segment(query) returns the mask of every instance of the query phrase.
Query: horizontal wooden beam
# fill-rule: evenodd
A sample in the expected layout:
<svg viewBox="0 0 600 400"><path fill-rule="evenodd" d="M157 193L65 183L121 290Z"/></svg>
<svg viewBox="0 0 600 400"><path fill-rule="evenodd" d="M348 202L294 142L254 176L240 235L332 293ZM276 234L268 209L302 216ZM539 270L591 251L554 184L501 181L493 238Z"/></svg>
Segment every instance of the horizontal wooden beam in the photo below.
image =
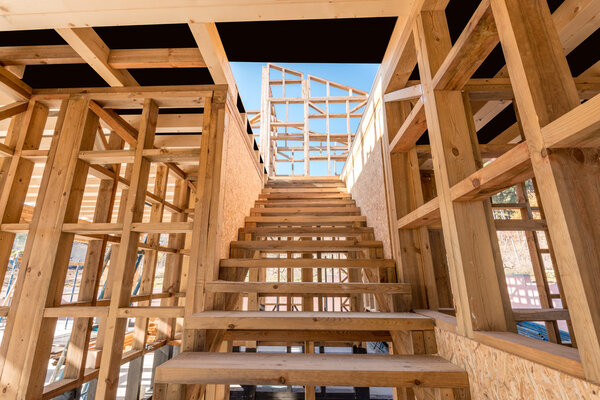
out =
<svg viewBox="0 0 600 400"><path fill-rule="evenodd" d="M546 147L596 147L600 146L600 136L598 133L600 129L600 95L596 95L595 97L580 105L542 128L542 133Z"/></svg>
<svg viewBox="0 0 600 400"><path fill-rule="evenodd" d="M480 144L479 148L482 159L486 160L490 159L494 159L499 157L508 151L515 147L515 144ZM420 158L425 159L425 158L430 159L431 155L431 149L430 145L416 145L415 148Z"/></svg>
<svg viewBox="0 0 600 400"><path fill-rule="evenodd" d="M298 329L321 330L381 330L385 331L404 330L433 330L433 320L414 313L388 313L380 312L374 313L352 312L274 312L246 311L208 311L191 315L186 317L186 327L198 329L263 329L266 325L271 329Z"/></svg>
<svg viewBox="0 0 600 400"><path fill-rule="evenodd" d="M51 28L101 26L130 25L133 21L140 25L197 22L221 22L263 20L326 19L391 16L406 15L411 9L412 3L393 0L375 0L368 3L356 1L331 0L325 8L320 0L304 0L290 4L282 3L278 0L269 0L262 2L260 8L253 3L236 3L235 8L216 0L200 3L193 3L183 0L174 0L167 4L159 3L150 6L145 0L132 0L126 3L116 0L109 0L99 3L93 0L80 0L75 7L61 3L40 3L33 1L8 0L4 5L4 9L0 13L0 30L46 29Z"/></svg>
<svg viewBox="0 0 600 400"><path fill-rule="evenodd" d="M95 101L104 108L126 108L141 109L145 98L153 98L161 108L203 108L205 98L215 96L222 99L225 94L227 87L223 85L183 85L181 86L154 86L132 87L101 87L57 89L34 89L32 95L33 99L55 107L59 105L62 100L66 100L72 95L80 95Z"/></svg>
<svg viewBox="0 0 600 400"><path fill-rule="evenodd" d="M388 93L384 95L384 102L404 101L418 99L422 96L423 92L421 85L414 85Z"/></svg>
<svg viewBox="0 0 600 400"><path fill-rule="evenodd" d="M366 283L327 283L321 282L317 283L295 282L290 283L286 282L243 282L215 281L206 283L206 289L208 292L221 293L257 293L261 296L268 295L300 295L304 294L321 295L344 295L368 293L399 294L411 294L411 289L410 284L396 283L378 283L374 284Z"/></svg>
<svg viewBox="0 0 600 400"><path fill-rule="evenodd" d="M0 120L6 119L26 111L29 103L26 101L19 101L0 107Z"/></svg>
<svg viewBox="0 0 600 400"><path fill-rule="evenodd" d="M456 201L468 201L482 199L486 198L503 190L517 183L525 181L533 176L529 154L526 142L522 142L492 162L472 174L452 187L451 192L452 199Z"/></svg>
<svg viewBox="0 0 600 400"><path fill-rule="evenodd" d="M64 306L60 307L45 308L44 312L44 318L84 318L105 317L108 312L108 306Z"/></svg>
<svg viewBox="0 0 600 400"><path fill-rule="evenodd" d="M120 308L118 312L118 317L123 318L138 318L142 317L147 318L180 318L184 316L184 308L175 306L171 307L165 306L138 306L136 307L130 307Z"/></svg>
<svg viewBox="0 0 600 400"><path fill-rule="evenodd" d="M427 129L427 123L425 113L425 108L422 99L419 99L393 138L390 144L390 152L392 153L409 151L412 148Z"/></svg>
<svg viewBox="0 0 600 400"><path fill-rule="evenodd" d="M336 240L311 241L293 240L250 240L248 241L232 241L230 245L233 249L237 248L259 250L267 252L272 252L303 251L301 252L314 251L337 252L344 251L357 251L374 248L382 248L382 241Z"/></svg>
<svg viewBox="0 0 600 400"><path fill-rule="evenodd" d="M199 384L298 385L405 387L413 387L417 381L420 387L445 387L449 388L468 387L468 377L465 371L438 356L408 356L373 354L358 355L342 354L276 354L254 353L214 353L186 352L179 355L157 367L155 374L155 383Z"/></svg>
<svg viewBox="0 0 600 400"><path fill-rule="evenodd" d="M528 337L510 332L497 332L475 331L473 339L477 342L508 353L531 361L579 378L584 378L583 368L581 362L578 350L575 348ZM435 319L435 322L437 327L454 334L456 333L456 317L430 310L417 310L418 313Z"/></svg>
<svg viewBox="0 0 600 400"><path fill-rule="evenodd" d="M570 320L570 317L568 309L550 308L546 309L513 309L514 316L516 321L551 321Z"/></svg>
<svg viewBox="0 0 600 400"><path fill-rule="evenodd" d="M359 268L366 269L395 268L395 261L387 259L304 259L300 258L290 259L266 258L258 259L248 258L246 259L222 259L220 262L220 267L225 268L318 268Z"/></svg>
<svg viewBox="0 0 600 400"><path fill-rule="evenodd" d="M325 342L329 343L334 342L350 342L363 341L386 342L391 341L391 337L388 332L382 331L337 331L285 330L266 330L229 330L224 333L224 340L252 341L256 340L260 343L264 341L269 342L284 342L282 343L298 342L303 343L307 341Z"/></svg>
<svg viewBox="0 0 600 400"><path fill-rule="evenodd" d="M177 163L182 162L198 162L200 157L200 150L193 148L186 148L182 149L146 149L142 152L144 157L152 162L173 162ZM91 164L105 164L128 163L133 163L135 150L95 150L93 151L84 151L79 154L80 159Z"/></svg>
<svg viewBox="0 0 600 400"><path fill-rule="evenodd" d="M494 219L495 225L497 231L543 231L547 229L547 225L546 220L536 219Z"/></svg>
<svg viewBox="0 0 600 400"><path fill-rule="evenodd" d="M435 197L414 210L410 213L397 220L397 229L414 229L421 226L425 226L440 221L441 218L439 208L439 199Z"/></svg>
<svg viewBox="0 0 600 400"><path fill-rule="evenodd" d="M326 217L320 216L313 217L293 216L276 217L270 216L250 216L245 218L246 223L254 223L266 225L271 225L284 226L288 225L303 226L318 226L322 225L333 226L342 226L353 225L356 223L366 223L366 216L330 216Z"/></svg>
<svg viewBox="0 0 600 400"><path fill-rule="evenodd" d="M110 67L114 69L143 68L205 68L206 66L198 48L156 48L152 49L113 49L109 50L107 62ZM41 65L64 64L81 64L86 62L70 45L36 45L34 46L0 46L0 61L4 65Z"/></svg>
<svg viewBox="0 0 600 400"><path fill-rule="evenodd" d="M263 215L291 215L295 214L310 215L324 215L355 214L360 213L360 208L352 206L345 207L267 207L256 207L251 209L251 212Z"/></svg>

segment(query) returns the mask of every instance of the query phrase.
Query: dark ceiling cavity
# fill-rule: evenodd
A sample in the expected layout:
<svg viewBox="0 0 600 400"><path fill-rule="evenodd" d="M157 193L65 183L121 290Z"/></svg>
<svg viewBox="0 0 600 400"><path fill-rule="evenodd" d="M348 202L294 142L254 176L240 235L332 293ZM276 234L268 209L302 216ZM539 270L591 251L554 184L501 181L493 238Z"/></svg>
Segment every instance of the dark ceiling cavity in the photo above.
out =
<svg viewBox="0 0 600 400"><path fill-rule="evenodd" d="M218 30L229 60L235 62L276 62L329 63L381 63L397 19L393 18L367 18L324 20L275 21L217 23Z"/></svg>
<svg viewBox="0 0 600 400"><path fill-rule="evenodd" d="M178 85L193 85L212 84L214 83L207 68L151 68L147 69L130 69L128 70L137 82L142 86Z"/></svg>
<svg viewBox="0 0 600 400"><path fill-rule="evenodd" d="M89 87L106 87L109 85L87 64L60 64L56 65L28 65L25 70L23 81L32 87L37 89L50 88L66 88Z"/></svg>
<svg viewBox="0 0 600 400"><path fill-rule="evenodd" d="M516 115L514 111L514 107L510 104L487 124L478 131L478 139L480 143L484 144L488 143L499 134L517 122Z"/></svg>
<svg viewBox="0 0 600 400"><path fill-rule="evenodd" d="M45 45L65 45L66 43L56 31L51 29L44 30L35 30L13 31L0 31L0 46L22 46Z"/></svg>
<svg viewBox="0 0 600 400"><path fill-rule="evenodd" d="M187 24L162 24L158 25L140 25L126 26L96 27L94 29L110 49L130 49L153 48L184 48L197 47L195 40Z"/></svg>

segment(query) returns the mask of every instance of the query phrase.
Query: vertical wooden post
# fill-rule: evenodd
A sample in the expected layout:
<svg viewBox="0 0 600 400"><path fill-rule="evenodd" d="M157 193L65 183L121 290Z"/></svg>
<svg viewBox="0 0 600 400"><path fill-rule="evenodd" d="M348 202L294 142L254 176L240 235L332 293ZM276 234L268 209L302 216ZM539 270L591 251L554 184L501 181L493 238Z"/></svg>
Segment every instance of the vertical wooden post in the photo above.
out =
<svg viewBox="0 0 600 400"><path fill-rule="evenodd" d="M151 295L153 290L156 267L158 256L158 248L160 240L160 233L148 234L147 243L151 248L145 250L141 275L141 281L138 294L143 295ZM125 398L127 400L135 400L139 399L140 384L142 376L144 357L142 356L130 362L128 371ZM144 350L146 342L148 323L148 318L140 317L135 320L133 343L132 350ZM168 168L163 165L157 166L154 185L154 194L163 200L166 196L166 192L168 179ZM164 202L158 202L151 205L150 223L162 222L164 209ZM151 300L139 302L137 306L150 306Z"/></svg>
<svg viewBox="0 0 600 400"><path fill-rule="evenodd" d="M46 163L40 184L40 190L38 191L37 204L43 203L45 197L51 170L58 147L58 141L67 109L68 100L62 100L59 112ZM14 318L22 289L25 270L20 268L8 315L9 321ZM31 219L28 232L28 237L34 237L41 217L41 207L35 207ZM33 249L33 240L28 240L25 244L21 265L27 265ZM0 349L0 374L1 376L6 356L8 347L10 340L3 340ZM3 338L11 337L14 324L8 322L5 327ZM19 126L22 126L20 121Z"/></svg>
<svg viewBox="0 0 600 400"><path fill-rule="evenodd" d="M143 150L153 147L158 111L156 103L150 99L145 100L135 152L127 202L123 223L119 252L113 272L113 286L110 305L106 323L105 334L96 395L100 398L115 398L119 379L119 372L123 349L124 335L128 318L118 317L119 308L129 306L134 270L133 265L137 256L140 233L132 230L132 224L142 221L150 166L150 161L143 157Z"/></svg>
<svg viewBox="0 0 600 400"><path fill-rule="evenodd" d="M75 318L69 342L66 358L63 379L82 379L84 375L89 342L92 328L93 318ZM108 239L104 238L89 241L84 265L78 297L78 301L89 301L93 306L96 302L98 286ZM100 181L93 221L97 223L103 223L110 222L112 215L118 184L112 179L104 179ZM118 149L123 147L123 140L117 135L112 133L109 142L110 149ZM120 165L116 164L112 169L118 177Z"/></svg>
<svg viewBox="0 0 600 400"><path fill-rule="evenodd" d="M10 335L4 337L8 344L5 356L5 364L12 367L3 369L0 381L0 389L6 398L40 398L47 369L47 362L52 343L56 318L43 318L45 307L58 306L61 302L62 292L74 235L61 233L63 223L76 222L87 176L88 164L78 159L79 151L92 149L98 122L98 118L88 108L89 100L75 96L69 100L63 126L57 145L63 156L54 158L48 180L46 192L41 203L36 206L39 211L39 219L34 235L28 238L31 243L31 254L22 266L21 284L15 296L19 296L19 301L11 311L8 319Z"/></svg>
<svg viewBox="0 0 600 400"><path fill-rule="evenodd" d="M17 115L11 121L7 135L6 145L14 150L12 158L0 158L0 216L0 223L18 223L20 219L32 174L34 167L34 162L21 157L22 151L35 149L39 148L49 108L37 102L30 102L25 113ZM0 232L0 279L4 279L14 240L15 234L7 232Z"/></svg>
<svg viewBox="0 0 600 400"><path fill-rule="evenodd" d="M183 254L170 254L166 256L162 293L171 293L172 297L161 299L161 306L176 306L179 299L173 295L180 291L182 270L184 258ZM190 190L188 183L183 180L177 180L175 184L174 197L173 201L174 205L184 210L189 206ZM176 326L176 319L173 318L169 319L160 319L159 324L157 339L173 339L175 334ZM169 235L169 248L180 249L185 248L186 233L178 233ZM171 215L171 222L184 222L188 219L186 213L177 213Z"/></svg>
<svg viewBox="0 0 600 400"><path fill-rule="evenodd" d="M458 203L451 200L450 187L476 170L475 152L469 133L469 126L461 91L434 91L431 80L451 48L451 43L444 11L424 11L417 17L414 33L420 75L422 84L426 115L434 165L440 209L450 268L450 274L457 311L457 327L459 332L470 336L474 330L496 330L501 331L514 330L515 326L507 294L503 294L503 271L496 261L493 242L498 239L491 236L484 204L480 201ZM474 237L479 239L477 245L473 244Z"/></svg>
<svg viewBox="0 0 600 400"><path fill-rule="evenodd" d="M195 313L212 309L214 305L214 295L205 295L205 283L219 279L219 265L220 233L223 210L224 188L224 163L226 159L227 144L227 122L224 98L213 97L205 100L203 129L197 191L195 200L190 259L186 296L185 315L189 316ZM208 350L206 339L206 332L190 330L184 330L183 345L183 351L197 351Z"/></svg>
<svg viewBox="0 0 600 400"><path fill-rule="evenodd" d="M270 92L269 84L270 78L270 69L268 65L262 67L261 96L261 114L260 141L260 145L262 152L262 157L268 176L272 175L272 171L274 171L275 166L271 164L271 137L271 113Z"/></svg>
<svg viewBox="0 0 600 400"><path fill-rule="evenodd" d="M309 108L310 86L310 79L302 79L302 95L304 103L304 111L303 109L304 117L304 124L303 131L304 137L303 141L304 163L304 176L310 176L310 139Z"/></svg>
<svg viewBox="0 0 600 400"><path fill-rule="evenodd" d="M534 0L523 2L516 0L492 0L491 4L514 92L533 167L545 213L565 293L586 378L600 384L600 298L598 290L600 286L600 224L600 171L598 148L550 149L546 147L541 128L580 104L578 94L547 4L541 0Z"/></svg>

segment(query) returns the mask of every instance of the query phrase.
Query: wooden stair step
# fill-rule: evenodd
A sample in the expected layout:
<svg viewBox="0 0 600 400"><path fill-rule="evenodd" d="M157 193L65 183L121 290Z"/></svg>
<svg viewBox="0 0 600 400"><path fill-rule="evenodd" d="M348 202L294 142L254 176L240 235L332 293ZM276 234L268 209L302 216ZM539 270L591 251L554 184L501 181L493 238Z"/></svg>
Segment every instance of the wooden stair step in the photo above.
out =
<svg viewBox="0 0 600 400"><path fill-rule="evenodd" d="M265 226L261 227L253 227L243 228L243 232L252 234L258 237L268 236L279 237L356 237L365 234L371 234L374 232L372 227L280 227Z"/></svg>
<svg viewBox="0 0 600 400"><path fill-rule="evenodd" d="M305 183L310 182L314 183L327 182L344 183L339 177L330 177L308 176L279 176L277 177L269 177L267 184L285 182L294 183L292 184L301 183Z"/></svg>
<svg viewBox="0 0 600 400"><path fill-rule="evenodd" d="M279 258L234 258L230 259L224 259L220 260L220 267L229 268L322 268L364 268L368 269L389 268L395 267L395 262L391 259L311 259L294 258L292 259Z"/></svg>
<svg viewBox="0 0 600 400"><path fill-rule="evenodd" d="M293 200L272 199L268 200L264 199L255 200L255 207L259 207L262 206L266 208L289 207L334 207L355 206L355 201L351 199L329 199L319 200L315 199Z"/></svg>
<svg viewBox="0 0 600 400"><path fill-rule="evenodd" d="M185 321L186 329L238 329L261 330L266 328L273 329L338 330L348 331L363 330L399 331L424 330L432 330L434 325L433 319L414 313L353 312L276 312L254 311L207 311L188 316Z"/></svg>
<svg viewBox="0 0 600 400"><path fill-rule="evenodd" d="M299 192L286 192L284 193L263 193L259 194L259 199L328 199L351 198L351 194L338 192L332 193L321 193Z"/></svg>
<svg viewBox="0 0 600 400"><path fill-rule="evenodd" d="M155 368L155 383L196 384L286 385L377 387L414 387L457 388L468 387L467 372L438 356L419 356L367 354L363 355L343 354L278 354L256 353L212 353L184 352Z"/></svg>
<svg viewBox="0 0 600 400"><path fill-rule="evenodd" d="M297 240L253 240L251 241L231 241L231 248L236 250L236 248L269 251L281 251L286 252L290 251L307 252L319 251L330 252L334 252L359 251L367 249L382 247L382 241L337 240L324 240L320 241L312 240L303 241Z"/></svg>
<svg viewBox="0 0 600 400"><path fill-rule="evenodd" d="M249 216L244 220L248 223L252 223L276 225L288 226L288 225L311 226L344 226L353 225L356 223L366 223L366 216Z"/></svg>
<svg viewBox="0 0 600 400"><path fill-rule="evenodd" d="M349 206L345 207L285 207L263 208L252 208L250 213L258 213L262 215L326 215L353 214L360 213L360 208L353 206Z"/></svg>
<svg viewBox="0 0 600 400"><path fill-rule="evenodd" d="M348 193L346 188L334 187L321 187L317 188L313 187L299 187L296 186L292 187L283 188L279 187L264 187L262 193L266 194L269 193L331 193Z"/></svg>
<svg viewBox="0 0 600 400"><path fill-rule="evenodd" d="M276 183L268 183L264 188L334 188L347 189L346 185L342 183L336 182L313 182L293 183L280 182Z"/></svg>
<svg viewBox="0 0 600 400"><path fill-rule="evenodd" d="M259 296L274 295L347 295L368 293L397 294L411 294L411 285L407 283L346 283L332 282L328 283L320 282L288 282L247 282L225 281L206 282L206 291L218 293L258 293Z"/></svg>
<svg viewBox="0 0 600 400"><path fill-rule="evenodd" d="M263 343L275 343L279 346L283 345L287 346L296 343L304 345L306 341L314 341L316 347L319 341L329 346L335 343L340 343L349 347L358 342L390 342L392 339L390 333L386 331L354 331L322 330L318 331L312 330L272 330L265 328L262 330L229 330L224 332L224 340L247 341L258 341L258 344Z"/></svg>

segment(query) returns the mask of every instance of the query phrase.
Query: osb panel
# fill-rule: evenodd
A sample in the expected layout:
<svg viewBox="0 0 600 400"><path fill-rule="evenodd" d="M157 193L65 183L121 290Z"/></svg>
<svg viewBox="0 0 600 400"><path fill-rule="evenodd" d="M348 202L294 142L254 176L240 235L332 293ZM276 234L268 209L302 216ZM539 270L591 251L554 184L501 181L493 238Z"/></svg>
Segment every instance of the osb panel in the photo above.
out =
<svg viewBox="0 0 600 400"><path fill-rule="evenodd" d="M360 173L356 175L354 184L349 189L353 198L361 209L361 214L367 217L367 224L374 229L376 239L383 242L384 252L385 258L391 258L390 241L388 223L388 219L383 170L383 163L381 145L377 143L368 154L363 159L363 163Z"/></svg>
<svg viewBox="0 0 600 400"><path fill-rule="evenodd" d="M566 400L581 399L600 400L600 386L594 385L581 379L574 377L492 347L482 344L470 339L435 327L439 355L460 366L468 372L472 399L499 400L517 399L538 400Z"/></svg>
<svg viewBox="0 0 600 400"><path fill-rule="evenodd" d="M229 258L229 243L238 238L238 229L244 226L244 218L249 215L250 210L262 189L262 181L255 165L255 154L244 141L249 139L247 134L239 129L236 123L230 122L230 128L228 141L224 195L224 205L223 220L221 228L221 245L220 254L221 258Z"/></svg>

